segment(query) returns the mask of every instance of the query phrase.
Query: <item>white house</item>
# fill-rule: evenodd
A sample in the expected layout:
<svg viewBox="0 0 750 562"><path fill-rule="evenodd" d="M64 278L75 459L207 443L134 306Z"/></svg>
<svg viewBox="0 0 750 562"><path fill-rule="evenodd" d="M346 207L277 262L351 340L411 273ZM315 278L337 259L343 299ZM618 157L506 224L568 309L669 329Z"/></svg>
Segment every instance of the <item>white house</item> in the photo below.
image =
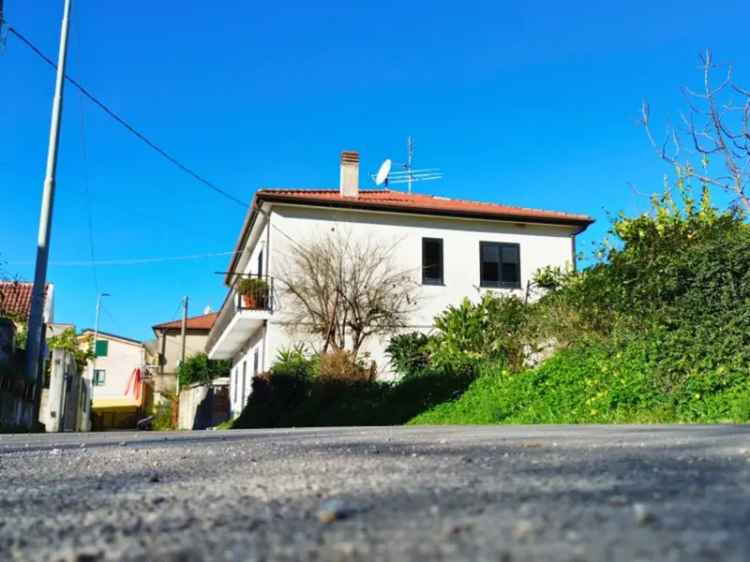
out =
<svg viewBox="0 0 750 562"><path fill-rule="evenodd" d="M98 331L94 347L96 359L89 361L84 377L90 382L92 390L93 429L122 429L135 428L137 420L143 413L147 390L143 378L145 363L145 349L141 341L100 331ZM86 329L81 332L79 338L83 341L94 336L94 330Z"/></svg>
<svg viewBox="0 0 750 562"><path fill-rule="evenodd" d="M535 271L542 267L575 265L575 237L594 221L584 215L516 207L389 190L359 190L359 153L343 152L341 162L339 189L259 189L243 224L225 280L228 290L227 296L209 335L206 348L209 358L232 360L230 395L232 414L238 414L247 400L253 376L268 369L279 351L305 339L288 319L288 303L278 279L294 245L335 231L362 240L376 240L393 246L393 260L403 271L412 270L418 283L417 306L404 330L430 331L435 315L466 297L476 299L485 291L524 292ZM268 280L272 297L248 309L237 294L237 284L243 275L258 275ZM389 341L373 339L365 346L384 376L389 375L388 360L384 350Z"/></svg>

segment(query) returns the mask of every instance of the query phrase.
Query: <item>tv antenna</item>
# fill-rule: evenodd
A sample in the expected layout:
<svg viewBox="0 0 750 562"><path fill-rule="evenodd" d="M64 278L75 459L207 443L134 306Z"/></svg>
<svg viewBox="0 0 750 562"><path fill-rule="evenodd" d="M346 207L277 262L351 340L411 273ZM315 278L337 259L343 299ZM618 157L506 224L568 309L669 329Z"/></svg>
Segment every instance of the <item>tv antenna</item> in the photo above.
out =
<svg viewBox="0 0 750 562"><path fill-rule="evenodd" d="M439 168L414 169L414 143L411 135L407 139L407 162L401 165L401 170L391 173L389 179L390 183L397 184L405 183L408 184L408 192L411 193L412 189L412 183L420 181L428 181L440 179L444 176Z"/></svg>
<svg viewBox="0 0 750 562"><path fill-rule="evenodd" d="M413 165L414 157L414 142L410 135L407 139L407 162L400 165L401 170L392 172L393 163L390 159L386 159L381 165L377 173L370 176L378 187L383 185L387 188L389 184L408 184L408 192L411 193L413 182L435 180L440 179L444 176L439 168L414 169Z"/></svg>

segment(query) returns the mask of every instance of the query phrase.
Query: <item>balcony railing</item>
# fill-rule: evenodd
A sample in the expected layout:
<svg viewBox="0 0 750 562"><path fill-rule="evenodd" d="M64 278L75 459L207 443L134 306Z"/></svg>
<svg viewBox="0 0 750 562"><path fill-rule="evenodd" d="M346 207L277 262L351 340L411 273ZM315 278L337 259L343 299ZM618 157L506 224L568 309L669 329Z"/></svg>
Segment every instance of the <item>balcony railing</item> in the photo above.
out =
<svg viewBox="0 0 750 562"><path fill-rule="evenodd" d="M256 274L241 275L235 285L237 292L235 305L238 310L264 310L269 311L273 309L273 278L269 276L260 276Z"/></svg>
<svg viewBox="0 0 750 562"><path fill-rule="evenodd" d="M235 274L236 280L229 291L216 320L210 332L206 345L206 351L210 351L227 328L236 314L243 311L272 311L274 307L274 278L266 275L250 274Z"/></svg>

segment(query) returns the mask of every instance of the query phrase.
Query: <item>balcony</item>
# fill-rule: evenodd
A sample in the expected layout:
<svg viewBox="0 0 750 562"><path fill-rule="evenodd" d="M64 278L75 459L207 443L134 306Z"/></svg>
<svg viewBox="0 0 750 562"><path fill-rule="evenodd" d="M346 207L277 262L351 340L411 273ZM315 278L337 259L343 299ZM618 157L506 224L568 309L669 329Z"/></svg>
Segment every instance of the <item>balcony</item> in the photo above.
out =
<svg viewBox="0 0 750 562"><path fill-rule="evenodd" d="M270 318L274 308L274 281L272 277L253 274L237 274L238 279L228 293L208 338L206 346L207 353L210 359L229 359L237 353L248 338Z"/></svg>

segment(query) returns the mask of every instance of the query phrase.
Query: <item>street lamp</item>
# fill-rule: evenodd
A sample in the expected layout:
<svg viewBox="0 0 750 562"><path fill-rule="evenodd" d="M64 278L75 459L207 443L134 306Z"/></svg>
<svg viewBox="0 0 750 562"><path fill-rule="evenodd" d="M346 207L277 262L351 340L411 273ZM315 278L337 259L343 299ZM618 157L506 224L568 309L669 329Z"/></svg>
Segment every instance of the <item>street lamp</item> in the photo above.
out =
<svg viewBox="0 0 750 562"><path fill-rule="evenodd" d="M92 362L92 368L91 377L92 391L91 393L93 401L93 389L95 372L97 356L96 349L96 344L98 336L99 330L99 325L101 306L101 301L103 297L111 296L109 293L103 292L97 295L96 309L95 322L94 337L93 342L93 348L94 356Z"/></svg>

